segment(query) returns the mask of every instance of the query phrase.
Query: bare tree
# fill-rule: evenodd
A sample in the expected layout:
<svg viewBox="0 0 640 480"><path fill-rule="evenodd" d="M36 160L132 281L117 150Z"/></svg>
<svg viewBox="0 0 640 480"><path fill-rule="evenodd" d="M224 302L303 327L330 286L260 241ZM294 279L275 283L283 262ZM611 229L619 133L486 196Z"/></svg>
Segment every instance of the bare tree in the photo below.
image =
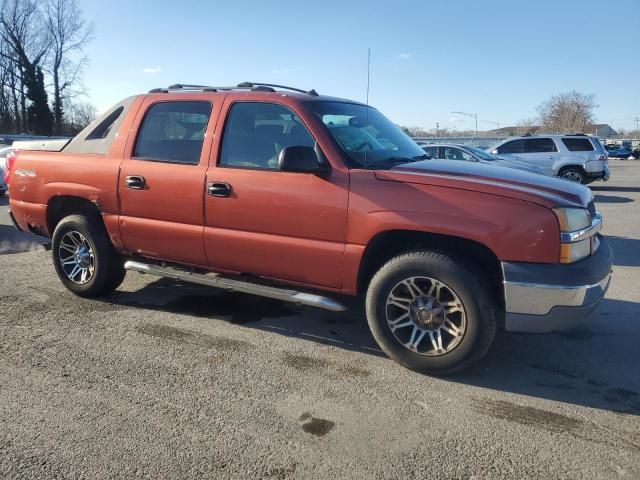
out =
<svg viewBox="0 0 640 480"><path fill-rule="evenodd" d="M574 90L574 91L558 94L542 104L538 107L538 111L543 128L548 131L553 132L573 133L578 132L583 133L586 127L595 121L594 110L597 106L595 102L595 97L593 94L587 95L581 93Z"/></svg>
<svg viewBox="0 0 640 480"><path fill-rule="evenodd" d="M42 64L48 49L48 40L46 35L42 35L42 19L37 0L3 0L0 9L0 38L4 46L0 51L3 57L16 72L19 76L19 85L13 85L19 88L21 129L25 132L28 123L37 133L50 134L52 125L52 118L47 99L42 70Z"/></svg>
<svg viewBox="0 0 640 480"><path fill-rule="evenodd" d="M79 94L82 89L80 83L80 78L87 61L87 56L82 56L75 60L71 56L81 53L84 47L91 39L94 28L93 23L87 24L84 20L75 0L48 0L44 7L45 24L51 44L51 52L48 64L48 68L53 80L53 111L55 132L60 135L63 125L63 104L65 100Z"/></svg>
<svg viewBox="0 0 640 480"><path fill-rule="evenodd" d="M528 117L521 120L516 124L518 135L531 135L536 133L540 128L540 126L536 119Z"/></svg>
<svg viewBox="0 0 640 480"><path fill-rule="evenodd" d="M96 106L88 102L71 100L65 100L64 106L65 112L65 123L63 133L71 135L75 135L89 124L96 118L97 112Z"/></svg>

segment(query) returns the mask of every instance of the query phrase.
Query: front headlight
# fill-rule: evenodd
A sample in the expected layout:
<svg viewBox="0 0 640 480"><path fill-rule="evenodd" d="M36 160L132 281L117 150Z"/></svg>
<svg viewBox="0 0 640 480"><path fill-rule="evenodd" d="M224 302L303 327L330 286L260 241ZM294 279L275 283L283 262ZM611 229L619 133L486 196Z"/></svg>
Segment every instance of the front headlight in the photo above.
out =
<svg viewBox="0 0 640 480"><path fill-rule="evenodd" d="M557 217L562 232L573 232L581 230L590 226L591 220L588 210L580 208L557 208L553 210Z"/></svg>
<svg viewBox="0 0 640 480"><path fill-rule="evenodd" d="M558 208L553 210L557 217L559 224L561 233L563 234L579 232L591 226L591 217L588 210L579 208ZM590 255L592 248L592 238L588 238L578 241L565 241L560 244L560 263L572 263L580 260Z"/></svg>

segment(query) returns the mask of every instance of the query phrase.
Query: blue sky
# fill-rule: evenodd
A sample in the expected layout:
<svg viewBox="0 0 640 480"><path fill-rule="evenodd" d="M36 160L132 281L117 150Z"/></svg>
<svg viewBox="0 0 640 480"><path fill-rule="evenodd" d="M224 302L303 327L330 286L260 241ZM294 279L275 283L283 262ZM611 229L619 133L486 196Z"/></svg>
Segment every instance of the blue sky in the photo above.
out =
<svg viewBox="0 0 640 480"><path fill-rule="evenodd" d="M90 98L102 111L125 96L178 82L226 85L248 80L287 84L360 101L365 100L367 47L372 49L370 102L398 124L434 128L437 121L443 127L472 128L474 120L454 115L452 111L478 112L479 118L510 126L522 119L536 116L536 106L556 93L572 90L596 94L598 121L627 129L634 128L633 118L640 115L639 0L604 1L542 0L537 2L462 0L457 1L325 0L312 2L301 0L245 1L77 0L87 20L95 22L95 38L87 49L90 62L84 79ZM479 129L495 128L490 124L480 122Z"/></svg>

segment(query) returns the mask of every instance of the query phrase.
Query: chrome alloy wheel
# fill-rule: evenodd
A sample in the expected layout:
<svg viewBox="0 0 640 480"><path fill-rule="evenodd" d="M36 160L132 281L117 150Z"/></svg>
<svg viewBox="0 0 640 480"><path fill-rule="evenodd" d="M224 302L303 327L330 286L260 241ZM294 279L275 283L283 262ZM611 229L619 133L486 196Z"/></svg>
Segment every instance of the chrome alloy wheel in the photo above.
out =
<svg viewBox="0 0 640 480"><path fill-rule="evenodd" d="M386 317L388 325L395 338L406 348L415 353L427 356L439 356L454 350L462 340L466 330L466 313L461 300L451 287L440 281L429 277L410 277L396 284L391 290L387 298L386 307Z"/></svg>
<svg viewBox="0 0 640 480"><path fill-rule="evenodd" d="M563 172L560 176L560 178L574 182L581 183L582 179L579 173L570 170L570 171Z"/></svg>
<svg viewBox="0 0 640 480"><path fill-rule="evenodd" d="M58 252L58 257L62 269L68 278L73 282L80 285L85 284L90 281L94 274L95 268L95 261L93 249L84 235L76 231L71 231L64 234L60 242Z"/></svg>

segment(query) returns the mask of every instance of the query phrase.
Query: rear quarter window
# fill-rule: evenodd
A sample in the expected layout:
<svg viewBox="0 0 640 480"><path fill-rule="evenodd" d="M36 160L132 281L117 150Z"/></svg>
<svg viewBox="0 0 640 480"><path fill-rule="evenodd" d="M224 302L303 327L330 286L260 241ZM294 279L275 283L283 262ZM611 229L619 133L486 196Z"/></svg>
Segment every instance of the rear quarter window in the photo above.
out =
<svg viewBox="0 0 640 480"><path fill-rule="evenodd" d="M590 140L586 138L563 138L562 141L563 143L569 151L593 151L594 148Z"/></svg>

